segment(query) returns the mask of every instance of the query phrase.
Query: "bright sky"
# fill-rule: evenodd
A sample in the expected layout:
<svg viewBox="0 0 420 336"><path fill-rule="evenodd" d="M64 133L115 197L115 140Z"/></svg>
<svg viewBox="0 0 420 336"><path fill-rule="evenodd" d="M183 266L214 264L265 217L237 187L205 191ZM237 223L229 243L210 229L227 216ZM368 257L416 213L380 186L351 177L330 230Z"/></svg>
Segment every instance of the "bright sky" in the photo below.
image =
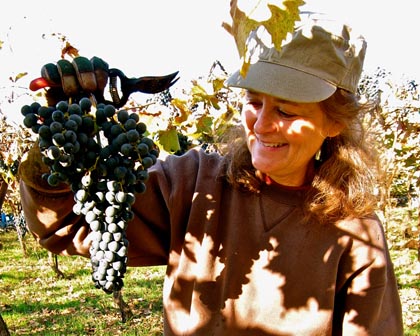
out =
<svg viewBox="0 0 420 336"><path fill-rule="evenodd" d="M213 61L219 60L229 72L236 70L239 61L233 39L221 26L223 21L231 22L229 14L229 0L121 0L117 1L99 0L75 0L64 2L53 0L15 0L9 2L7 9L0 12L0 40L5 42L0 52L0 102L4 102L3 97L11 83L6 80L22 72L29 72L28 76L18 82L19 86L26 86L30 80L38 76L43 64L57 61L60 57L60 43L53 33L65 35L71 44L78 49L81 55L89 57L96 56L102 57L110 66L121 69L129 78L144 75L163 75L179 70L181 79L176 85L180 87L199 75L207 75ZM329 13L348 22L364 35L369 43L365 69L370 70L380 66L395 74L403 73L414 79L420 79L420 59L418 51L419 37L418 17L420 2L416 0L385 1L381 0L354 0L350 1L328 0L307 0L304 9ZM3 104L0 108L8 114L15 113L17 106L7 106Z"/></svg>

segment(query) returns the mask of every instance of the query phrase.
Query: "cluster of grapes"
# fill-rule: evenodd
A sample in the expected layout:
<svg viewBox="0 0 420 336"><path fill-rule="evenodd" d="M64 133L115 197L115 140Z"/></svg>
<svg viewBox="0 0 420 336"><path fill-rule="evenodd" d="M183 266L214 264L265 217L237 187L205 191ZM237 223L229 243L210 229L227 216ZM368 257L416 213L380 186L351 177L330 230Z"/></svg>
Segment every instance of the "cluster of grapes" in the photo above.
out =
<svg viewBox="0 0 420 336"><path fill-rule="evenodd" d="M176 153L175 151L174 155L180 156L186 153L192 146L192 141L185 135L179 132L178 134L177 134L180 147L180 148Z"/></svg>
<svg viewBox="0 0 420 336"><path fill-rule="evenodd" d="M108 294L123 288L123 278L126 271L128 242L125 232L128 223L134 216L131 207L135 200L135 194L145 192L145 182L148 178L148 169L155 163L159 153L153 141L145 135L147 129L145 124L140 121L138 115L122 109L117 111L113 105L98 104L95 110L89 98L83 98L77 103L70 104L64 101L59 102L55 107L44 107L36 103L23 106L21 111L24 116L23 124L38 135L38 144L43 156L43 162L50 167L50 171L43 176L52 187L62 182L68 183L74 193L75 204L72 211L78 215L83 215L93 233L93 239L90 250L92 269L92 277L96 287L101 288Z"/></svg>

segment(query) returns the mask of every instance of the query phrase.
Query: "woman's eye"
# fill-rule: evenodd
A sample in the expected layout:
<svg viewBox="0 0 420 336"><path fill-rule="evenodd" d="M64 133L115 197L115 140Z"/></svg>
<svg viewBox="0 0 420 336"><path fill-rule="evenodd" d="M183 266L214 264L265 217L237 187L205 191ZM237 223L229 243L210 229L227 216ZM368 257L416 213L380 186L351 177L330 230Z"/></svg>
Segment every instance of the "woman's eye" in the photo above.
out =
<svg viewBox="0 0 420 336"><path fill-rule="evenodd" d="M246 104L247 105L251 106L255 108L261 106L262 104L261 102L255 101L247 101Z"/></svg>
<svg viewBox="0 0 420 336"><path fill-rule="evenodd" d="M285 112L285 111L281 109L277 109L277 112L281 117L286 118L291 118L296 117L296 115L291 113Z"/></svg>

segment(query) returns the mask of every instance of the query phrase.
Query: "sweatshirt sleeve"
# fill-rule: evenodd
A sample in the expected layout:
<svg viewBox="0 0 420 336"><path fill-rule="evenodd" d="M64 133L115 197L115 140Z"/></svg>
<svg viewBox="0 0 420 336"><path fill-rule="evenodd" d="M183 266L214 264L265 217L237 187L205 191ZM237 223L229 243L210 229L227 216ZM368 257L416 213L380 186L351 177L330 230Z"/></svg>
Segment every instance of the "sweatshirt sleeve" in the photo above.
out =
<svg viewBox="0 0 420 336"><path fill-rule="evenodd" d="M42 174L48 171L48 167L43 164L41 160L41 154L36 143L23 158L19 168L20 182L20 193L22 206L28 227L40 245L57 254L68 255L81 255L88 256L89 244L88 229L87 225L80 216L76 216L72 211L73 203L73 194L67 185L61 185L57 187L52 187L42 178Z"/></svg>
<svg viewBox="0 0 420 336"><path fill-rule="evenodd" d="M342 258L341 274L339 274L337 282L336 313L334 318L335 322L334 328L337 335L373 335L378 336L382 335L397 336L403 335L402 318L402 310L393 267L382 226L378 219L374 218L357 221L356 225L349 225L343 228L346 232L348 239L347 251Z"/></svg>

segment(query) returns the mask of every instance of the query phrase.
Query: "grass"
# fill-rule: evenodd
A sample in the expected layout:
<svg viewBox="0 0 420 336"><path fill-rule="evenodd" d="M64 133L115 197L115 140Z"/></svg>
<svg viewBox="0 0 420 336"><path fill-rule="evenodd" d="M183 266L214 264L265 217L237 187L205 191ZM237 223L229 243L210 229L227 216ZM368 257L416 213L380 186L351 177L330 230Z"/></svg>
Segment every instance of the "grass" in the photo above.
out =
<svg viewBox="0 0 420 336"><path fill-rule="evenodd" d="M164 271L164 267L129 268L127 272L123 294L125 301L129 304L134 317L126 322L122 323L120 313L111 296L93 287L91 279L89 260L81 257L59 257L59 267L66 277L59 280L50 265L47 252L36 244L32 237L27 236L25 240L28 253L24 256L15 231L4 232L0 231L0 241L4 247L0 250L0 313L7 324L11 335L40 335L44 336L73 335L99 335L104 336L129 335L144 336L162 335L162 304L161 300ZM418 240L417 217L399 209L393 213L392 219L388 225L388 239L398 281L402 304L406 336L420 336L420 264L417 260L417 250L408 246Z"/></svg>
<svg viewBox="0 0 420 336"><path fill-rule="evenodd" d="M14 231L0 233L0 240L4 246L0 253L0 311L12 335L40 335L44 336L73 335L139 335L162 335L162 309L161 296L164 267L128 268L123 294L125 300L129 305L135 317L127 322L122 322L119 310L114 303L112 296L94 288L90 276L90 266L87 259L80 257L59 257L59 268L65 275L65 279L58 279L50 265L47 252L36 244L32 238L26 238L28 257L24 256Z"/></svg>

